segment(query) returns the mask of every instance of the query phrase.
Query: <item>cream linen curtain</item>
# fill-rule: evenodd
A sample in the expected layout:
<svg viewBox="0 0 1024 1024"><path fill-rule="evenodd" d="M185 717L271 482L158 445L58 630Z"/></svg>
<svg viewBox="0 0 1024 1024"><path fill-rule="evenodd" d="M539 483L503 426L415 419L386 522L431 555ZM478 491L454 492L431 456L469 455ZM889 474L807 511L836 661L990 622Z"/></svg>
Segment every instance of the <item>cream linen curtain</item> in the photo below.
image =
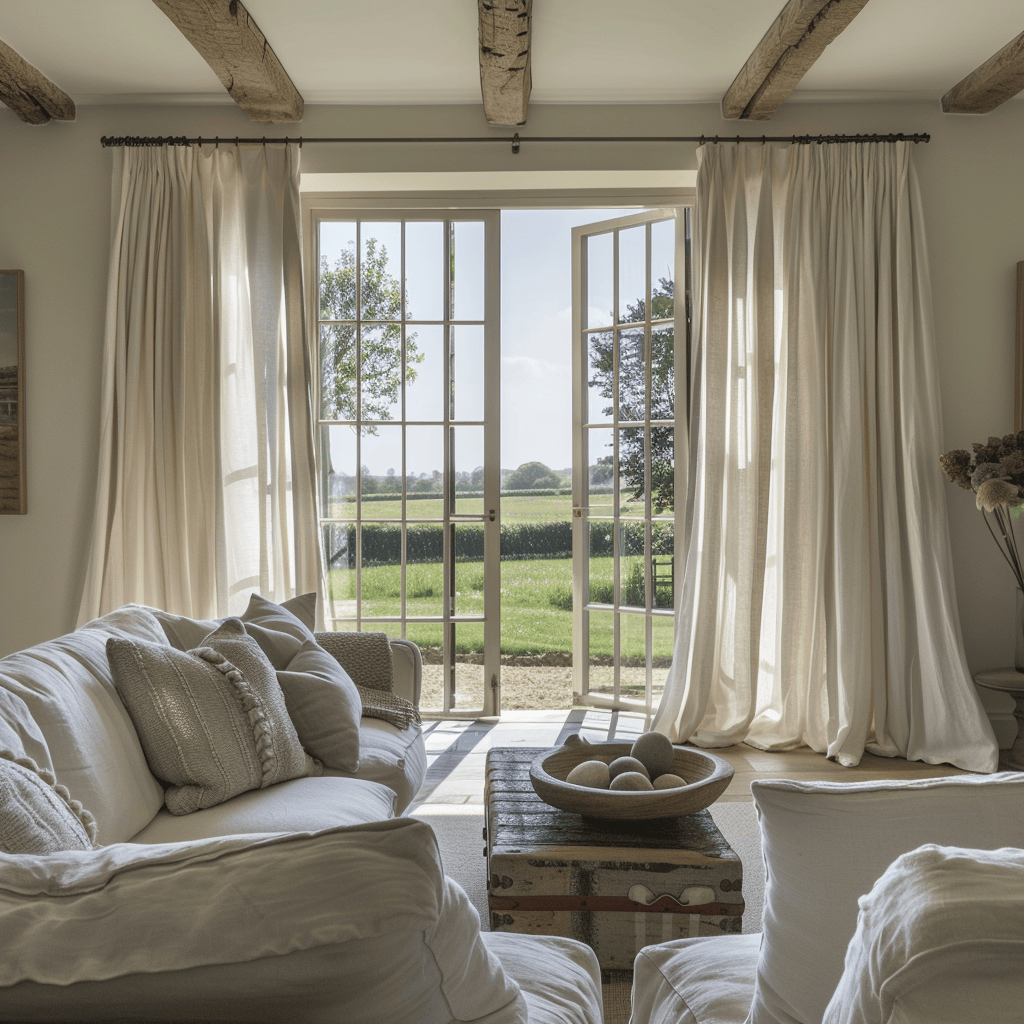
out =
<svg viewBox="0 0 1024 1024"><path fill-rule="evenodd" d="M782 750L807 745L847 765L857 765L864 751L993 772L997 764L996 742L965 665L957 614L939 453L943 450L928 268L919 195L908 142L830 145L712 145L700 147L694 235L697 268L693 405L684 583L679 600L675 652L654 726L674 739L711 747L743 741L757 748Z"/></svg>
<svg viewBox="0 0 1024 1024"><path fill-rule="evenodd" d="M108 293L97 500L88 571L78 621L82 622L132 601L196 617L240 614L253 590L277 602L311 590L323 595L310 393L310 363L304 335L297 150L295 146L233 147L143 147L115 150L112 207L112 242Z"/></svg>

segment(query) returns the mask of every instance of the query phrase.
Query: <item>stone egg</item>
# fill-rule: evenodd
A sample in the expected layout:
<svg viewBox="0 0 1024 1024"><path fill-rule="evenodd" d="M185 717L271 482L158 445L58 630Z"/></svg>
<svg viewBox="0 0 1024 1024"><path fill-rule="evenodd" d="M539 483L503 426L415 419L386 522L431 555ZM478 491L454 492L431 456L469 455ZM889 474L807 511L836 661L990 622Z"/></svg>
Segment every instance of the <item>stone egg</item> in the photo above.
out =
<svg viewBox="0 0 1024 1024"><path fill-rule="evenodd" d="M667 773L657 777L653 783L654 790L672 789L682 787L688 784L682 777L671 773Z"/></svg>
<svg viewBox="0 0 1024 1024"><path fill-rule="evenodd" d="M613 777L610 786L610 790L643 791L651 791L654 787L645 774L635 771L626 771Z"/></svg>
<svg viewBox="0 0 1024 1024"><path fill-rule="evenodd" d="M566 781L573 784L600 789L608 789L610 781L609 766L605 762L598 760L588 760L577 765L568 773Z"/></svg>
<svg viewBox="0 0 1024 1024"><path fill-rule="evenodd" d="M628 755L619 757L612 761L609 766L609 770L611 779L615 778L619 775L626 772L638 772L650 779L650 773L644 764L634 757Z"/></svg>
<svg viewBox="0 0 1024 1024"><path fill-rule="evenodd" d="M631 756L641 762L647 770L649 777L653 779L671 772L674 758L674 749L672 743L665 734L654 731L650 731L643 734L635 741L631 749Z"/></svg>

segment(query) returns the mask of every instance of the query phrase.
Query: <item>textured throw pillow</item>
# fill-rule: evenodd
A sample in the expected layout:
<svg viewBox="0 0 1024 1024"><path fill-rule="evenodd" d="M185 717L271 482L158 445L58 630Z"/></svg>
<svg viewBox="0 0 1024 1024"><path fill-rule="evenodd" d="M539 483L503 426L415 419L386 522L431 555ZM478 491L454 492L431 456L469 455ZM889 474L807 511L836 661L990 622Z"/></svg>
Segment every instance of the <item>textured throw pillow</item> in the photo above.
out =
<svg viewBox="0 0 1024 1024"><path fill-rule="evenodd" d="M279 605L254 593L250 597L246 611L239 617L246 627L246 632L256 640L275 668L284 668L305 640L312 639L316 613L316 593L311 593L287 600ZM171 646L179 650L188 650L200 646L206 637L227 619L197 620L159 610L153 610Z"/></svg>
<svg viewBox="0 0 1024 1024"><path fill-rule="evenodd" d="M1020 969L1024 962L1024 850L1005 848L995 851L926 845L897 859L878 880L869 894L861 897L857 931L847 950L844 974L825 1013L823 1024L890 1024L894 1021L1018 1021L1024 1018L1024 979Z"/></svg>
<svg viewBox="0 0 1024 1024"><path fill-rule="evenodd" d="M305 753L289 717L273 667L239 619L228 619L206 638L202 646L186 653L164 645L111 637L105 646L115 684L132 718L152 773L169 785L164 803L172 814L184 814L222 802L238 794L297 777L322 774L322 766Z"/></svg>
<svg viewBox="0 0 1024 1024"><path fill-rule="evenodd" d="M287 709L304 749L329 768L355 772L359 759L359 729L362 707L360 695L349 675L333 657L312 639L302 644L285 669L277 671L277 678L283 692Z"/></svg>
<svg viewBox="0 0 1024 1024"><path fill-rule="evenodd" d="M767 780L750 783L760 824L766 871L761 949L749 1024L819 1024L843 972L845 952L857 926L858 902L896 858L927 843L982 849L1024 845L1024 773L1005 773L986 776L970 775L924 780L845 783Z"/></svg>
<svg viewBox="0 0 1024 1024"><path fill-rule="evenodd" d="M13 855L26 854L38 855L73 850L93 850L97 826L91 815L70 794L66 788L57 784L54 775L26 757L19 757L9 750L0 750L0 852Z"/></svg>

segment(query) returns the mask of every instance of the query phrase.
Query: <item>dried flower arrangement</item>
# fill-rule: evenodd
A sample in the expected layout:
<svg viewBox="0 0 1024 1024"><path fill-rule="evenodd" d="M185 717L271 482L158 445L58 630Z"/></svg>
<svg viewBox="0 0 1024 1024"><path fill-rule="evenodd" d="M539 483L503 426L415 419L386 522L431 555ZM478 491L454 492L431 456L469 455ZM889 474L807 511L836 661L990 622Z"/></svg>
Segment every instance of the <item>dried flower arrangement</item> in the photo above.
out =
<svg viewBox="0 0 1024 1024"><path fill-rule="evenodd" d="M947 480L976 493L976 502L995 541L1014 574L1019 588L1024 592L1024 574L1013 524L1024 512L1024 431L1000 437L989 436L987 443L973 443L973 451L953 450L940 456L940 463Z"/></svg>

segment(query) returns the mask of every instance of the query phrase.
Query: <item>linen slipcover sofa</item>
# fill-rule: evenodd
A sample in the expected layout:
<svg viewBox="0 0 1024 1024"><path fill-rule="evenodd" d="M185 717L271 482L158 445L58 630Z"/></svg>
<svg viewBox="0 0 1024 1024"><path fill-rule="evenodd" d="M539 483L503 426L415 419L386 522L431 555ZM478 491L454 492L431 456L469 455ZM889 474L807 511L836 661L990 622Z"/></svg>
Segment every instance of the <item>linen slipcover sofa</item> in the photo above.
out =
<svg viewBox="0 0 1024 1024"><path fill-rule="evenodd" d="M1024 792L1024 773L1005 773L900 782L831 783L764 780L750 783L761 830L766 880L761 934L682 939L642 949L635 960L632 1024L1006 1024L1024 1020ZM758 867L745 864L745 875Z"/></svg>
<svg viewBox="0 0 1024 1024"><path fill-rule="evenodd" d="M224 1020L318 1022L601 1024L600 971L591 949L568 939L481 933L476 912L459 886L445 877L434 834L426 823L401 816L424 779L426 759L417 710L421 665L415 644L383 640L391 663L366 667L376 689L357 690L358 672L337 674L345 652L326 656L312 633L315 600L311 594L277 606L254 595L244 616L217 622L196 621L138 605L125 606L71 633L0 659L0 1014L2 1021ZM341 709L337 729L324 702L325 692ZM330 647L338 634L315 635Z"/></svg>

